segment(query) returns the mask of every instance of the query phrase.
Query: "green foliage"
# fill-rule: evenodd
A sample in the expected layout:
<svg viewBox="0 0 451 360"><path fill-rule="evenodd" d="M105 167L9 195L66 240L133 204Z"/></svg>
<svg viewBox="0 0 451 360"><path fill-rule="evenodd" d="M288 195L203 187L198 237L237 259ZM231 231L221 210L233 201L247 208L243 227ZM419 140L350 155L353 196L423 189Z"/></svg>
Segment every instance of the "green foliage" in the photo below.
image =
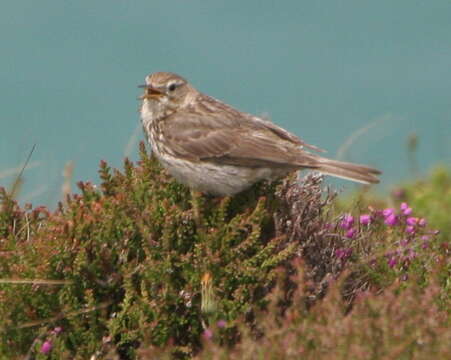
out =
<svg viewBox="0 0 451 360"><path fill-rule="evenodd" d="M80 193L72 195L52 213L43 207L22 209L0 188L0 306L1 358L59 359L64 358L86 359L183 358L313 358L422 358L428 353L437 358L447 358L446 339L449 335L449 235L424 247L412 234L408 250L400 242L405 235L406 226L388 227L379 218L369 226L356 226L355 236L349 237L340 226L342 214L334 214L330 206L335 195L322 190L321 176L308 176L301 183L292 176L273 184L262 183L235 197L218 199L192 193L165 173L141 145L141 161L136 166L126 159L123 172L111 169L103 161L100 166L101 184L79 183ZM450 176L446 172L421 183L421 192L413 185L407 187L404 195L417 212L446 234L449 225L439 212L450 205ZM362 200L353 215L369 211ZM52 343L52 350L44 351L43 342ZM394 253L398 258L396 266L389 262Z"/></svg>
<svg viewBox="0 0 451 360"><path fill-rule="evenodd" d="M451 208L451 169L442 166L434 169L430 177L418 180L399 189L395 193L399 200L403 200L407 202L420 213L427 217L430 225L441 231L441 238L449 241L451 238L451 222L450 218Z"/></svg>

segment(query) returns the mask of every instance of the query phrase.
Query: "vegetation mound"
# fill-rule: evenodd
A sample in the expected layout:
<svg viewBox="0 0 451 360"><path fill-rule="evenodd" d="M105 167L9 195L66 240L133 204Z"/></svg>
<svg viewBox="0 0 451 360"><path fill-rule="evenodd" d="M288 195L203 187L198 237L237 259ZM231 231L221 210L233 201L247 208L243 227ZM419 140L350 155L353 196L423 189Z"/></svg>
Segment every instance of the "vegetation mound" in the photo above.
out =
<svg viewBox="0 0 451 360"><path fill-rule="evenodd" d="M0 313L2 320L0 353L3 358L99 359L170 358L333 358L448 358L451 333L449 329L450 267L448 242L451 229L444 212L451 207L451 181L449 172L440 170L420 187L406 186L391 201L392 207L386 207L386 200L375 200L362 193L357 205L345 205L323 186L321 176L309 175L299 181L294 175L273 184L262 183L233 198L212 198L192 193L165 173L141 145L141 161L136 165L126 160L123 172L112 170L102 161L100 168L101 184L79 183L80 193L72 195L53 212L43 207L19 206L2 188L0 195Z"/></svg>

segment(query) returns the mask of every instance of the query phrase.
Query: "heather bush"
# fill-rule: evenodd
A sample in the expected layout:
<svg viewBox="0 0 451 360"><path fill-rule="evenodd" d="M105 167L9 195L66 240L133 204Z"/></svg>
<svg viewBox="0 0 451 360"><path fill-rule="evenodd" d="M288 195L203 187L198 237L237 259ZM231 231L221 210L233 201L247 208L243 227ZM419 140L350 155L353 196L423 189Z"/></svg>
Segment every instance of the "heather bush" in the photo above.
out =
<svg viewBox="0 0 451 360"><path fill-rule="evenodd" d="M72 196L52 214L46 208L22 209L3 191L0 229L2 251L0 270L3 279L20 279L30 283L2 285L0 311L4 321L1 329L5 339L0 352L12 358L28 351L48 353L56 358L66 353L86 358L111 346L124 358L132 358L139 344L165 345L170 340L176 353L190 355L199 349L205 325L217 319L232 320L245 313L250 319L254 311L265 306L264 298L273 284L277 267L286 265L288 259L294 256L299 246L278 227L286 216L289 206L275 190L280 184L260 184L238 197L218 200L193 194L165 174L154 160L147 155L142 146L140 165L136 166L126 160L123 173L111 170L105 163L101 163L100 176L103 182L98 187L89 183L79 183L80 193ZM321 203L311 203L307 206L319 208L305 212L316 224L302 233L307 237L320 228ZM312 196L322 197L318 186L312 176ZM52 332L56 327L63 329L56 337Z"/></svg>
<svg viewBox="0 0 451 360"><path fill-rule="evenodd" d="M271 304L267 311L259 313L257 317L261 331L266 335L257 339L246 327L242 321L237 321L243 334L240 342L232 349L221 347L220 338L224 330L216 326L210 338L204 340L204 351L195 358L202 359L371 359L448 359L451 354L449 345L451 340L448 313L437 305L437 299L442 291L435 278L438 272L443 270L444 265L442 262L434 266L434 273L430 283L424 287L417 286L416 279L394 282L382 292L376 293L370 289L359 292L351 312L346 311L347 305L343 300L342 291L346 277L346 272L339 280L331 282L329 290L325 298L307 310L305 306L303 289L305 285L302 278L291 279L300 285L293 296L293 303L283 317L277 315L279 297L282 292L279 286L270 294ZM145 358L152 358L156 354L155 349L145 349L142 353Z"/></svg>
<svg viewBox="0 0 451 360"><path fill-rule="evenodd" d="M336 204L336 194L324 187L321 175L308 175L299 180L293 175L273 184L261 183L233 198L213 198L191 192L167 175L141 144L141 160L135 165L126 159L123 171L113 170L103 161L100 166L101 185L79 182L79 194L70 195L55 211L29 205L21 208L4 189L0 190L0 314L2 318L0 354L2 358L77 359L189 358L297 358L301 357L350 358L421 358L428 353L444 358L449 351L445 345L449 335L449 239L438 233L439 225L446 229L434 212L416 198L414 190L406 190L407 196L394 200L392 207L363 201L345 210ZM437 185L434 179L428 189L431 194ZM440 207L440 196L435 196L436 207Z"/></svg>

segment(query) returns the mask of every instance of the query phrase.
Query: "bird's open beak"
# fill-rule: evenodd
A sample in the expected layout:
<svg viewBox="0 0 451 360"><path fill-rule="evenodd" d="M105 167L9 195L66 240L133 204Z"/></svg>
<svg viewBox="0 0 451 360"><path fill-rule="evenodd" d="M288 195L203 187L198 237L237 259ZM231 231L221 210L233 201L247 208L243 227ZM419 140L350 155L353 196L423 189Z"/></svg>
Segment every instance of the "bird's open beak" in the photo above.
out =
<svg viewBox="0 0 451 360"><path fill-rule="evenodd" d="M146 85L141 85L137 86L140 88L144 88L145 89L145 93L140 97L141 100L146 99L157 99L164 95L164 93L154 88L153 89L150 85L144 84Z"/></svg>

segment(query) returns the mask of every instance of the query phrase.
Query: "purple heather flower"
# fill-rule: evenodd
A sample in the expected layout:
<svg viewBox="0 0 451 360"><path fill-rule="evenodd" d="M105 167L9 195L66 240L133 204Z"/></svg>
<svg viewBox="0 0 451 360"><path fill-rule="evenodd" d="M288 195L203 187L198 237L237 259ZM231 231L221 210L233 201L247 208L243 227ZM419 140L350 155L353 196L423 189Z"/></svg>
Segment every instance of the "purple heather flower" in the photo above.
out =
<svg viewBox="0 0 451 360"><path fill-rule="evenodd" d="M376 210L372 212L375 217L384 217L383 212L383 210Z"/></svg>
<svg viewBox="0 0 451 360"><path fill-rule="evenodd" d="M333 225L330 223L325 223L323 226L323 227L325 230L329 230L333 228Z"/></svg>
<svg viewBox="0 0 451 360"><path fill-rule="evenodd" d="M427 241L431 238L430 237L429 235L423 235L422 237L421 235L421 240L426 241Z"/></svg>
<svg viewBox="0 0 451 360"><path fill-rule="evenodd" d="M213 336L213 332L208 328L206 329L205 329L202 335L204 339L211 340Z"/></svg>
<svg viewBox="0 0 451 360"><path fill-rule="evenodd" d="M350 248L340 248L335 250L335 255L338 259L343 260L347 259L352 253L352 249Z"/></svg>
<svg viewBox="0 0 451 360"><path fill-rule="evenodd" d="M408 204L404 202L402 204L401 202L400 208L401 212L405 215L407 216L411 214L412 212L412 208L408 206Z"/></svg>
<svg viewBox="0 0 451 360"><path fill-rule="evenodd" d="M63 331L62 327L55 327L52 331L52 332L54 335L58 335Z"/></svg>
<svg viewBox="0 0 451 360"><path fill-rule="evenodd" d="M388 262L388 266L391 268L392 268L396 265L398 261L396 257L393 256L389 258Z"/></svg>
<svg viewBox="0 0 451 360"><path fill-rule="evenodd" d="M427 220L423 218L420 218L418 221L418 225L421 227L425 227L427 224Z"/></svg>
<svg viewBox="0 0 451 360"><path fill-rule="evenodd" d="M353 228L348 229L345 236L350 239L354 238L357 232L357 230Z"/></svg>
<svg viewBox="0 0 451 360"><path fill-rule="evenodd" d="M344 249L336 249L335 251L335 255L338 259L342 259L344 256Z"/></svg>
<svg viewBox="0 0 451 360"><path fill-rule="evenodd" d="M360 224L364 225L368 225L370 224L372 220L371 215L365 214L360 216Z"/></svg>
<svg viewBox="0 0 451 360"><path fill-rule="evenodd" d="M418 222L418 218L414 217L408 217L406 220L407 225L413 226L417 224Z"/></svg>
<svg viewBox="0 0 451 360"><path fill-rule="evenodd" d="M415 232L415 227L410 225L408 226L407 226L405 230L406 232L406 233L410 234L414 234Z"/></svg>
<svg viewBox="0 0 451 360"><path fill-rule="evenodd" d="M226 321L221 319L221 321L220 319L217 323L217 326L220 328L225 328L227 324Z"/></svg>
<svg viewBox="0 0 451 360"><path fill-rule="evenodd" d="M340 260L344 260L350 256L352 252L352 249L342 248L335 250L335 257L339 259Z"/></svg>
<svg viewBox="0 0 451 360"><path fill-rule="evenodd" d="M383 216L386 218L395 214L395 209L391 208L387 208L382 211Z"/></svg>
<svg viewBox="0 0 451 360"><path fill-rule="evenodd" d="M408 207L410 208L407 208L403 210L402 211L403 214L407 216L412 214L413 210L412 212L412 208Z"/></svg>
<svg viewBox="0 0 451 360"><path fill-rule="evenodd" d="M421 244L422 249L425 249L429 247L429 241L425 240L427 241L424 241L422 245Z"/></svg>
<svg viewBox="0 0 451 360"><path fill-rule="evenodd" d="M46 340L42 345L40 349L40 352L44 354L49 354L53 347L53 345L51 341L50 340Z"/></svg>
<svg viewBox="0 0 451 360"><path fill-rule="evenodd" d="M396 199L401 199L405 197L406 193L406 191L404 189L400 188L399 189L395 189L392 193L393 197L398 198Z"/></svg>
<svg viewBox="0 0 451 360"><path fill-rule="evenodd" d="M345 214L342 219L340 225L341 228L345 230L349 230L353 225L354 224L354 220L353 216L349 214Z"/></svg>
<svg viewBox="0 0 451 360"><path fill-rule="evenodd" d="M385 217L384 223L389 226L394 226L398 223L398 219L396 215L394 214L392 214Z"/></svg>

